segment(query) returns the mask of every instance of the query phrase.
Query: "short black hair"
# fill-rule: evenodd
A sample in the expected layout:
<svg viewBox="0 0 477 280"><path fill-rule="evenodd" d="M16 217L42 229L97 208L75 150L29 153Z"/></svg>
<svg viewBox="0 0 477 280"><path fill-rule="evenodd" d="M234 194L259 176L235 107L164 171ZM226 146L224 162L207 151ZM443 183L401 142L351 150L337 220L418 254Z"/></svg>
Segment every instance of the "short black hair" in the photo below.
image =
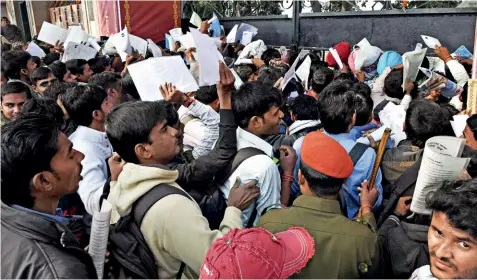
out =
<svg viewBox="0 0 477 280"><path fill-rule="evenodd" d="M211 85L213 86L203 86L198 89L195 94L195 98L199 101L204 104L209 104L215 101L219 98L218 96L217 89L215 85Z"/></svg>
<svg viewBox="0 0 477 280"><path fill-rule="evenodd" d="M332 70L327 67L320 67L314 71L313 76L311 80L311 89L315 92L317 93L321 93L324 89L327 86L333 81L334 75L334 74L333 70Z"/></svg>
<svg viewBox="0 0 477 280"><path fill-rule="evenodd" d="M282 93L277 89L270 85L261 83L257 81L255 82L250 82L244 83L236 93L232 95L232 105L235 119L239 127L243 128L247 127L251 118L255 116L262 117L274 106L281 107L283 102L281 96Z"/></svg>
<svg viewBox="0 0 477 280"><path fill-rule="evenodd" d="M266 66L270 66L269 65L270 60L275 59L280 59L281 57L281 55L279 51L273 48L269 48L263 52L261 56L261 60L263 60Z"/></svg>
<svg viewBox="0 0 477 280"><path fill-rule="evenodd" d="M74 86L73 85L69 83L59 81L58 79L57 81L55 81L46 89L44 93L44 97L49 98L55 100L57 100L59 95L61 94L65 94L67 89L68 89Z"/></svg>
<svg viewBox="0 0 477 280"><path fill-rule="evenodd" d="M57 123L64 124L64 115L62 110L55 100L48 98L33 98L24 103L22 107L22 114L33 113L40 114L48 117L53 120L59 122Z"/></svg>
<svg viewBox="0 0 477 280"><path fill-rule="evenodd" d="M41 66L42 65L42 61L40 57L36 56L31 56L31 59L33 63L35 63L37 68Z"/></svg>
<svg viewBox="0 0 477 280"><path fill-rule="evenodd" d="M296 120L318 120L319 118L318 103L314 97L305 95L298 95L293 101L291 105L291 111L295 117Z"/></svg>
<svg viewBox="0 0 477 280"><path fill-rule="evenodd" d="M473 179L466 181L457 181L444 184L445 185L433 192L429 193L426 199L426 203L427 207L435 212L440 212L445 214L451 225L456 228L464 231L471 235L475 239L477 239L477 215L475 215L475 207L477 204L477 179Z"/></svg>
<svg viewBox="0 0 477 280"><path fill-rule="evenodd" d="M166 109L158 102L142 101L136 102L127 102L114 107L110 112L106 120L106 131L109 140L114 150L119 154L121 158L128 162L137 164L139 161L135 152L135 145L143 143L151 143L149 136L153 128L161 122L166 119Z"/></svg>
<svg viewBox="0 0 477 280"><path fill-rule="evenodd" d="M45 54L47 55L43 58L43 62L48 66L54 62L60 60L60 53L56 52L52 52L54 53Z"/></svg>
<svg viewBox="0 0 477 280"><path fill-rule="evenodd" d="M37 81L47 79L51 73L52 74L54 73L47 67L37 67L30 76L31 83L35 86Z"/></svg>
<svg viewBox="0 0 477 280"><path fill-rule="evenodd" d="M264 84L268 84L268 85L272 86L282 77L283 77L286 72L283 68L262 66L259 70L258 75L258 79L256 80ZM245 81L242 82L246 82L246 79Z"/></svg>
<svg viewBox="0 0 477 280"><path fill-rule="evenodd" d="M65 63L67 70L68 70L74 75L83 75L84 69L84 65L88 64L87 63L87 61L83 59L73 59L65 62L67 63Z"/></svg>
<svg viewBox="0 0 477 280"><path fill-rule="evenodd" d="M1 141L1 182L2 186L1 190L2 202L8 205L16 204L28 208L32 208L34 203L34 199L31 195L31 185L33 177L40 172L47 171L51 171L51 161L58 151L58 140L60 133L60 124L41 114L29 113L31 114L22 114L10 122L2 126Z"/></svg>
<svg viewBox="0 0 477 280"><path fill-rule="evenodd" d="M439 105L432 101L424 99L418 99L411 102L406 113L405 122L405 131L407 139L411 141L412 145L422 148L424 148L425 142L432 137L445 135L454 137L450 123L450 119L444 113Z"/></svg>
<svg viewBox="0 0 477 280"><path fill-rule="evenodd" d="M162 100L158 101L159 104L164 107L165 111L165 116L168 126L172 127L176 127L179 122L179 116L176 107L173 105L177 105L174 103L172 103L168 101Z"/></svg>
<svg viewBox="0 0 477 280"><path fill-rule="evenodd" d="M3 103L3 97L9 94L18 93L25 93L27 99L31 99L32 95L30 89L26 84L22 82L17 81L15 82L10 82L4 85L1 90L1 100Z"/></svg>
<svg viewBox="0 0 477 280"><path fill-rule="evenodd" d="M353 83L357 81L357 80L352 72L344 72L346 73L341 73L336 76L334 80L337 81L349 81Z"/></svg>
<svg viewBox="0 0 477 280"><path fill-rule="evenodd" d="M255 66L253 65L238 65L235 69L238 75L243 82L247 82L252 74L254 74L257 70Z"/></svg>
<svg viewBox="0 0 477 280"><path fill-rule="evenodd" d="M10 44L4 43L2 44L1 45L1 50L2 54L4 52L10 51L12 49L12 45Z"/></svg>
<svg viewBox="0 0 477 280"><path fill-rule="evenodd" d="M110 65L110 63L109 59L105 56L99 56L88 60L88 64L93 72L96 74L103 73L106 69L106 67Z"/></svg>
<svg viewBox="0 0 477 280"><path fill-rule="evenodd" d="M405 94L403 87L402 89L403 79L403 70L401 69L393 69L386 77L384 83L384 89L383 87L384 92L387 96L401 100L402 100Z"/></svg>
<svg viewBox="0 0 477 280"><path fill-rule="evenodd" d="M347 179L339 179L335 178L325 175L320 172L309 167L302 161L301 162L300 169L308 184L310 188L310 190L319 196L329 196L338 194L344 183Z"/></svg>
<svg viewBox="0 0 477 280"><path fill-rule="evenodd" d="M4 72L5 77L9 79L20 79L21 75L20 73L22 69L27 69L28 62L31 58L31 56L28 52L24 51L16 51L9 51L2 53L1 66Z"/></svg>
<svg viewBox="0 0 477 280"><path fill-rule="evenodd" d="M101 110L101 106L106 98L107 94L105 90L100 87L96 86L84 85L79 85L72 88L67 89L66 93L62 95L62 101L64 106L70 117L76 124L88 127L92 123L93 119L92 113L97 110Z"/></svg>
<svg viewBox="0 0 477 280"><path fill-rule="evenodd" d="M121 81L121 76L119 73L111 72L105 72L94 75L90 78L88 82L89 85L93 85L102 87L105 91L106 91L111 88L116 88L118 85L118 81Z"/></svg>
<svg viewBox="0 0 477 280"><path fill-rule="evenodd" d="M66 64L58 60L51 63L49 66L50 69L58 80L62 82L64 80L64 76L67 72Z"/></svg>
<svg viewBox="0 0 477 280"><path fill-rule="evenodd" d="M338 134L347 132L352 122L353 115L355 112L355 97L356 93L349 88L346 84L341 81L334 81L321 92L318 98L318 109L320 113L320 119L326 132L333 134Z"/></svg>
<svg viewBox="0 0 477 280"><path fill-rule="evenodd" d="M122 83L123 89L125 94L128 94L137 100L141 100L140 96L132 78L128 71L122 79Z"/></svg>
<svg viewBox="0 0 477 280"><path fill-rule="evenodd" d="M358 93L360 93L364 95L365 96L371 96L371 88L366 84L362 82L355 82L351 88Z"/></svg>
<svg viewBox="0 0 477 280"><path fill-rule="evenodd" d="M373 110L373 101L371 97L365 93L361 91L356 91L355 98L355 103L356 117L355 126L362 126L367 124L372 120Z"/></svg>

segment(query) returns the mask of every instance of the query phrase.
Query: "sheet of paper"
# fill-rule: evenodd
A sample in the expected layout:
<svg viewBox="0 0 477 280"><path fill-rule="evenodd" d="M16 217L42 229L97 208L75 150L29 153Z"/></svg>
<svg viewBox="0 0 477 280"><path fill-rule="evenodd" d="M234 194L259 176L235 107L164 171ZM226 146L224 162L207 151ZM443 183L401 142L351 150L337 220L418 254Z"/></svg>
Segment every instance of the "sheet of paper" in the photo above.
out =
<svg viewBox="0 0 477 280"><path fill-rule="evenodd" d="M98 51L102 48L101 47L97 42L95 38L91 37L89 37L88 40L89 45L91 46Z"/></svg>
<svg viewBox="0 0 477 280"><path fill-rule="evenodd" d="M222 44L222 40L219 39L221 38L215 37L210 37L210 38L217 48L220 48Z"/></svg>
<svg viewBox="0 0 477 280"><path fill-rule="evenodd" d="M392 102L388 102L388 103L380 113L379 111L379 117L382 125L391 128L391 134L390 136L393 141L393 147L395 147L403 140L407 138L406 134L403 130L403 125L405 121L406 112L402 105L397 105Z"/></svg>
<svg viewBox="0 0 477 280"><path fill-rule="evenodd" d="M422 49L422 44L421 43L417 43L415 49L415 51L418 51Z"/></svg>
<svg viewBox="0 0 477 280"><path fill-rule="evenodd" d="M253 35L252 37L256 35L258 33L258 29L255 27L249 24L243 23L241 23L238 28L237 31L236 36L236 40L242 40L243 38L243 33L247 31L252 33Z"/></svg>
<svg viewBox="0 0 477 280"><path fill-rule="evenodd" d="M179 37L179 42L182 44L180 45L186 49L192 48L196 48L197 47L193 37L191 33L192 32L186 32L188 33ZM198 31L194 29L190 29L193 30Z"/></svg>
<svg viewBox="0 0 477 280"><path fill-rule="evenodd" d="M88 60L94 58L98 52L93 48L85 45L79 44L71 41L66 45L64 54L62 58L62 62L65 62L74 59L81 59Z"/></svg>
<svg viewBox="0 0 477 280"><path fill-rule="evenodd" d="M252 59L237 59L234 64L237 65L252 64L253 64L253 63Z"/></svg>
<svg viewBox="0 0 477 280"><path fill-rule="evenodd" d="M130 41L129 33L127 29L127 27L125 27L122 31L112 36L116 37L115 38L113 42L118 53L124 52L128 54L132 54L132 49Z"/></svg>
<svg viewBox="0 0 477 280"><path fill-rule="evenodd" d="M72 26L66 39L64 43L64 45L67 45L69 41L74 42L80 44L85 44L87 43L89 38L90 38L89 34L84 31L81 26Z"/></svg>
<svg viewBox="0 0 477 280"><path fill-rule="evenodd" d="M460 158L466 139L446 136L438 136L431 138L426 142L421 164L411 205L411 211L419 214L430 215L432 211L426 208L426 199L428 193L441 187L443 182L448 181L454 181L457 177L469 164L470 158Z"/></svg>
<svg viewBox="0 0 477 280"><path fill-rule="evenodd" d="M169 33L172 37L173 38L177 41L179 37L183 35L182 28L174 28L169 31Z"/></svg>
<svg viewBox="0 0 477 280"><path fill-rule="evenodd" d="M100 280L102 278L104 271L104 264L107 246L108 242L110 222L112 210L112 204L105 199L104 199L102 204L101 211L94 212L92 220L91 232L89 245L88 252L90 254Z"/></svg>
<svg viewBox="0 0 477 280"><path fill-rule="evenodd" d="M403 62L403 82L402 87L404 92L406 82L408 78L412 81L416 81L415 80L418 74L419 68L421 66L422 62L423 61L427 51L427 48L424 48L423 50L417 51L408 52L404 54L403 54L402 58Z"/></svg>
<svg viewBox="0 0 477 280"><path fill-rule="evenodd" d="M162 51L151 39L147 39L148 44L148 48L154 57L162 57Z"/></svg>
<svg viewBox="0 0 477 280"><path fill-rule="evenodd" d="M245 46L251 43L254 36L254 33L249 31L245 31L244 33L243 31L242 39L240 40L241 44Z"/></svg>
<svg viewBox="0 0 477 280"><path fill-rule="evenodd" d="M145 56L147 52L147 48L148 44L147 41L137 36L130 34L129 35L129 39L131 47L135 50L140 54L144 56Z"/></svg>
<svg viewBox="0 0 477 280"><path fill-rule="evenodd" d="M208 24L213 24L211 23L218 19L216 15L214 13L214 16L206 22L208 22Z"/></svg>
<svg viewBox="0 0 477 280"><path fill-rule="evenodd" d="M234 86L237 91L243 83L243 82L240 77L234 69L232 69L234 68L230 69L235 78Z"/></svg>
<svg viewBox="0 0 477 280"><path fill-rule="evenodd" d="M384 125L377 129L369 135L373 138L371 139L373 139L377 142L381 140L385 130L385 129L389 127L386 125ZM362 143L366 145L370 145L370 142L368 138L364 136L357 139L357 142Z"/></svg>
<svg viewBox="0 0 477 280"><path fill-rule="evenodd" d="M166 48L172 51L173 50L175 45L175 41L171 35L167 34L165 34Z"/></svg>
<svg viewBox="0 0 477 280"><path fill-rule="evenodd" d="M296 71L296 74L301 81L301 82L305 82L305 89L308 90L308 81L310 73L311 61L311 60L310 56L307 56L300 66Z"/></svg>
<svg viewBox="0 0 477 280"><path fill-rule="evenodd" d="M366 59L365 51L361 49L357 50L355 50L355 67L356 71L361 71L362 68Z"/></svg>
<svg viewBox="0 0 477 280"><path fill-rule="evenodd" d="M184 62L180 56L163 56L165 57L151 58L128 66L128 70L132 78L142 100L145 101L155 101L163 99L161 92L160 94L159 86L168 83L172 83L179 90L185 93L197 91L198 89L198 85L192 75L187 68Z"/></svg>
<svg viewBox="0 0 477 280"><path fill-rule="evenodd" d="M38 45L33 42L30 42L27 49L25 50L32 56L36 56L41 58L45 57L46 54L45 53Z"/></svg>
<svg viewBox="0 0 477 280"><path fill-rule="evenodd" d="M471 110L471 114L477 114L477 79L470 79L468 82L468 89L467 104L467 108Z"/></svg>
<svg viewBox="0 0 477 280"><path fill-rule="evenodd" d="M421 35L422 38L424 42L427 46L428 48L435 49L437 44L438 47L439 46L441 46L441 44L438 39L425 35Z"/></svg>
<svg viewBox="0 0 477 280"><path fill-rule="evenodd" d="M191 30L191 35L196 44L197 56L195 56L200 66L200 80L199 86L207 86L216 85L220 81L219 66L219 61L217 55L217 48L207 35L203 34L196 30Z"/></svg>
<svg viewBox="0 0 477 280"><path fill-rule="evenodd" d="M201 27L202 21L202 20L198 14L197 14L194 10L190 19L190 23L194 25L199 28Z"/></svg>
<svg viewBox="0 0 477 280"><path fill-rule="evenodd" d="M53 24L47 22L43 22L40 32L38 36L38 40L39 40L54 46L58 40L60 43L65 42L65 41L68 36L68 30L64 29Z"/></svg>
<svg viewBox="0 0 477 280"><path fill-rule="evenodd" d="M364 38L358 43L357 43L355 47L357 46L361 49L368 49L372 46L371 45L367 39L368 38Z"/></svg>
<svg viewBox="0 0 477 280"><path fill-rule="evenodd" d="M343 64L340 57L339 56L339 55L335 49L334 48L330 48L329 50L339 67L339 69L343 69Z"/></svg>
<svg viewBox="0 0 477 280"><path fill-rule="evenodd" d="M296 66L299 60L297 57L294 62L290 68L285 74L280 84L280 89L283 90L290 81L294 78L295 74Z"/></svg>
<svg viewBox="0 0 477 280"><path fill-rule="evenodd" d="M466 122L469 117L468 115L456 115L454 116L453 117L453 121L449 121L451 122L451 125L456 136L457 137L461 137L466 126L467 126L467 122Z"/></svg>
<svg viewBox="0 0 477 280"><path fill-rule="evenodd" d="M430 57L428 56L427 58L429 62L429 70L442 73L445 73L445 66L446 66L444 61L437 57Z"/></svg>
<svg viewBox="0 0 477 280"><path fill-rule="evenodd" d="M229 33L226 38L226 42L230 44L236 43L237 37L237 31L239 26L238 24L234 26Z"/></svg>

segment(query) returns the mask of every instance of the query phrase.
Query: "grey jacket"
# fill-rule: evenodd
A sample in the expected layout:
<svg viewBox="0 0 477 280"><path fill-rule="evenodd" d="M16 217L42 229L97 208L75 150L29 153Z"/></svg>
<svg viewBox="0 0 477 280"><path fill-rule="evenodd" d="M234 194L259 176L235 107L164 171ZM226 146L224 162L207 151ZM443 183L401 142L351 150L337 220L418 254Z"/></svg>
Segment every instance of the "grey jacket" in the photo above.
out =
<svg viewBox="0 0 477 280"><path fill-rule="evenodd" d="M81 279L79 278L97 279L97 275L91 258L88 253L81 248L76 238L71 231L61 224L37 214L15 209L8 206L2 202L1 209L1 277L15 279Z"/></svg>

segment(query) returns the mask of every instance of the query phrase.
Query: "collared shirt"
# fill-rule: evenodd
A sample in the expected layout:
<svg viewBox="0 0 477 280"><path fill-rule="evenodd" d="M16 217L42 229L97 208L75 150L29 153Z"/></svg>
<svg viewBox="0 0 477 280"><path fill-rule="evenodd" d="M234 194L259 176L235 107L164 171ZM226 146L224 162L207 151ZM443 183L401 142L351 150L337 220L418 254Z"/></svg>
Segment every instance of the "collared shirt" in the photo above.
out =
<svg viewBox="0 0 477 280"><path fill-rule="evenodd" d="M49 219L53 220L57 222L65 225L68 224L69 220L71 220L66 217L62 216L62 212L60 208L57 208L55 214L55 215L45 213L33 210L33 209L26 208L19 205L16 205L14 204L10 206L15 209L24 211L40 215Z"/></svg>
<svg viewBox="0 0 477 280"><path fill-rule="evenodd" d="M353 173L351 175L344 184L344 196L347 206L348 218L353 218L357 216L360 206L360 201L358 188L365 179L369 182L376 157L376 153L372 148L368 148L359 160L354 167ZM350 133L332 134L324 133L329 136L341 144L349 154L355 143ZM383 191L381 183L382 181L382 174L379 168L375 182L375 186L379 192L379 196L373 208L374 211L382 204L383 196Z"/></svg>
<svg viewBox="0 0 477 280"><path fill-rule="evenodd" d="M69 138L73 144L73 148L83 153L85 157L82 162L83 168L81 174L83 178L79 185L78 194L79 194L87 212L92 215L95 211L99 211L100 198L103 192L103 188L108 178L108 170L107 159L112 156L112 147L105 132L101 132L84 126L79 126L76 130Z"/></svg>
<svg viewBox="0 0 477 280"><path fill-rule="evenodd" d="M257 185L260 189L260 194L256 201L246 209L242 211L242 220L245 228L255 207L258 213L254 223L255 225L263 210L273 205L280 203L281 189L281 181L279 171L273 160L273 147L258 136L252 134L240 128L237 128L237 150L249 147L253 147L261 150L267 155L257 155L249 158L244 161L229 178L224 185L220 187L226 199L228 199L229 193L235 182L237 177L240 177L241 184L245 184L253 180L258 181Z"/></svg>
<svg viewBox="0 0 477 280"><path fill-rule="evenodd" d="M197 119L193 119L187 122L184 128L184 150L192 150L193 157L196 158L209 152L213 149L214 145L218 138L219 134L219 129L220 115L209 106L194 100L188 108L181 106L178 111L180 120L182 121L189 116L195 117Z"/></svg>

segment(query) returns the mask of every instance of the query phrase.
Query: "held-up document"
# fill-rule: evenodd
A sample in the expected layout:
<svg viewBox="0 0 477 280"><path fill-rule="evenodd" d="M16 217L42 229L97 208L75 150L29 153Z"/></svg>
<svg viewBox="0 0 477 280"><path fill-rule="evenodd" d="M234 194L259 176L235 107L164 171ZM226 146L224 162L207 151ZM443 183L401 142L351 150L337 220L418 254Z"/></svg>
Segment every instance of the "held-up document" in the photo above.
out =
<svg viewBox="0 0 477 280"><path fill-rule="evenodd" d="M441 44L438 39L425 35L421 35L422 38L424 42L428 47L428 48L435 49L437 44L438 47L439 46L441 46Z"/></svg>
<svg viewBox="0 0 477 280"><path fill-rule="evenodd" d="M219 66L219 60L217 56L217 48L207 35L203 34L197 30L192 29L190 33L196 45L197 55L195 56L200 66L199 67L200 72L199 79L199 86L207 86L216 85L220 81Z"/></svg>
<svg viewBox="0 0 477 280"><path fill-rule="evenodd" d="M190 19L190 23L194 25L198 28L200 28L202 23L202 20L198 14L194 11L193 12L193 13Z"/></svg>
<svg viewBox="0 0 477 280"><path fill-rule="evenodd" d="M101 49L101 46L99 45L94 37L89 37L88 40L88 42L90 45L91 46L98 51Z"/></svg>
<svg viewBox="0 0 477 280"><path fill-rule="evenodd" d="M44 51L38 45L33 42L30 42L27 49L25 50L32 56L37 56L41 58L45 57L46 55Z"/></svg>
<svg viewBox="0 0 477 280"><path fill-rule="evenodd" d="M94 212L92 220L91 232L88 252L91 256L99 279L102 279L104 274L104 264L108 241L111 215L112 211L112 207L111 203L104 199L101 209L98 213L98 211Z"/></svg>
<svg viewBox="0 0 477 280"><path fill-rule="evenodd" d="M334 48L330 48L329 51L332 55L339 67L339 69L343 69L343 64L340 57L339 56L339 55L335 49Z"/></svg>
<svg viewBox="0 0 477 280"><path fill-rule="evenodd" d="M178 39L181 44L181 47L184 47L186 50L190 48L196 48L196 44L192 35L191 32L187 32L187 34L180 36ZM191 30L193 30L198 31L196 30L191 28Z"/></svg>
<svg viewBox="0 0 477 280"><path fill-rule="evenodd" d="M467 126L467 119L470 117L467 115L454 115L453 117L453 121L450 121L452 128L457 138L462 136L466 126Z"/></svg>
<svg viewBox="0 0 477 280"><path fill-rule="evenodd" d="M128 66L128 70L132 78L140 96L142 101L155 101L164 99L158 87L167 83L172 83L179 90L185 93L197 91L199 87L180 56L163 56L165 57L152 58L138 62Z"/></svg>
<svg viewBox="0 0 477 280"><path fill-rule="evenodd" d="M230 69L235 78L234 86L237 91L243 83L243 82L237 72L232 68Z"/></svg>
<svg viewBox="0 0 477 280"><path fill-rule="evenodd" d="M286 86L295 76L296 66L303 52L303 49L298 56L298 57L294 62L290 68L285 74L280 84L280 89L283 90Z"/></svg>
<svg viewBox="0 0 477 280"><path fill-rule="evenodd" d="M71 41L66 45L64 54L62 58L62 62L65 62L69 60L76 59L81 59L88 60L94 58L98 52L93 48L85 45L79 44Z"/></svg>
<svg viewBox="0 0 477 280"><path fill-rule="evenodd" d="M148 45L148 47L147 47L151 52L153 55L153 57L162 57L162 51L151 39L147 39Z"/></svg>
<svg viewBox="0 0 477 280"><path fill-rule="evenodd" d="M254 33L249 31L244 31L242 37L241 41L240 42L242 45L246 46L251 43L254 36Z"/></svg>
<svg viewBox="0 0 477 280"><path fill-rule="evenodd" d="M240 40L241 45L242 44L243 36L244 32L248 32L252 33L252 38L258 33L258 29L255 27L249 24L243 23L241 23L238 28L237 31L235 38L235 41Z"/></svg>
<svg viewBox="0 0 477 280"><path fill-rule="evenodd" d="M311 64L311 60L310 56L307 56L298 69L297 68L296 74L301 81L301 82L305 82L305 90L308 90L308 82L310 71Z"/></svg>
<svg viewBox="0 0 477 280"><path fill-rule="evenodd" d="M402 57L403 63L403 82L402 87L404 92L405 87L408 77L411 81L415 81L419 71L419 67L421 66L422 62L426 56L427 48L425 48L418 51L413 51L405 53Z"/></svg>
<svg viewBox="0 0 477 280"><path fill-rule="evenodd" d="M174 28L169 31L169 33L172 37L173 39L177 41L179 37L183 35L182 28Z"/></svg>
<svg viewBox="0 0 477 280"><path fill-rule="evenodd" d="M60 43L64 43L67 37L68 37L69 31L53 24L47 22L43 22L40 32L38 36L38 40L42 41L51 45L55 46L56 42L59 41Z"/></svg>
<svg viewBox="0 0 477 280"><path fill-rule="evenodd" d="M88 43L88 39L90 38L89 34L84 31L81 27L82 26L72 26L66 39L64 43L64 45L67 45L69 41L74 42L80 44L84 44Z"/></svg>
<svg viewBox="0 0 477 280"><path fill-rule="evenodd" d="M226 38L226 42L230 44L236 43L237 31L239 26L240 25L236 24L229 33Z"/></svg>
<svg viewBox="0 0 477 280"><path fill-rule="evenodd" d="M459 175L469 164L470 158L462 158L460 157L464 148L466 139L444 136L431 137L426 143L419 172L411 205L411 211L420 214L429 215L433 212L426 207L426 196L431 192L441 187L444 182L449 181L454 181Z"/></svg>
<svg viewBox="0 0 477 280"><path fill-rule="evenodd" d="M403 129L403 125L405 121L406 112L403 105L397 105L392 102L388 102L387 104L381 112L379 112L379 117L382 124L387 127L391 128L391 134L390 136L393 141L393 147L396 147L402 140L406 139L406 135Z"/></svg>

